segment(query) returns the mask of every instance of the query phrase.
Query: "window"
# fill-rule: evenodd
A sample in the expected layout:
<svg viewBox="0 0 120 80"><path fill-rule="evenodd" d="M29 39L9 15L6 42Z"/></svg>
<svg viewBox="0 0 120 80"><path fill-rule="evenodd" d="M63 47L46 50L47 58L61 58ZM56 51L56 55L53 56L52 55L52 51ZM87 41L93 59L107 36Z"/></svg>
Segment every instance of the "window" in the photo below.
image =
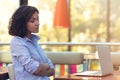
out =
<svg viewBox="0 0 120 80"><path fill-rule="evenodd" d="M8 39L9 41L11 36L9 36L8 31L8 26L9 20L13 13L19 6L19 0L12 0L12 3L11 0L0 0L0 42L8 42ZM7 36L7 37L6 38L6 36Z"/></svg>

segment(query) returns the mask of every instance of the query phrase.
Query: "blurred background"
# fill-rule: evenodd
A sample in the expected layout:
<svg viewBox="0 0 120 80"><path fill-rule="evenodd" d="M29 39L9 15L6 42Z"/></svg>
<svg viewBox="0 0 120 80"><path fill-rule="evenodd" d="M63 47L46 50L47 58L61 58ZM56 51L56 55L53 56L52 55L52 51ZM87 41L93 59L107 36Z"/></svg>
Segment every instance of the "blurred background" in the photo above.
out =
<svg viewBox="0 0 120 80"><path fill-rule="evenodd" d="M76 43L79 42L119 42L120 40L120 23L119 25L120 17L120 4L119 6L120 1L118 0L68 0L69 5L68 6L70 14L69 16L70 18L71 26L66 28L62 27L63 28L57 28L53 25L55 12L55 8L56 6L57 0L28 0L28 5L35 6L40 12L39 16L40 20L40 26L38 35L40 36L40 43L45 42L68 42L68 37L70 37L70 42ZM0 43L9 43L12 37L8 33L8 26L9 20L14 11L20 6L20 0L0 0ZM71 51L81 52L94 51L96 50L88 46L72 46ZM67 46L58 47L54 46L53 47L44 45L45 46L41 46L47 51L67 51ZM0 46L0 51L9 51L9 46ZM118 45L118 47L113 47L112 51L118 51L120 50ZM69 30L70 28L70 32L69 34Z"/></svg>

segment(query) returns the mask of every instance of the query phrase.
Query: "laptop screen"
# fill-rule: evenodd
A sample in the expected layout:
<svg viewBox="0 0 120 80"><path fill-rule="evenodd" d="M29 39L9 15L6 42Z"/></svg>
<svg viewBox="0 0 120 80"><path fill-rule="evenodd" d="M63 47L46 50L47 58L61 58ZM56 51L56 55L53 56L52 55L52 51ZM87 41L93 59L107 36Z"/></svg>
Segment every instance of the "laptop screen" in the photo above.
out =
<svg viewBox="0 0 120 80"><path fill-rule="evenodd" d="M101 70L102 74L108 74L113 72L113 66L111 57L110 50L109 46L105 45L97 45L96 48L97 49L99 58Z"/></svg>

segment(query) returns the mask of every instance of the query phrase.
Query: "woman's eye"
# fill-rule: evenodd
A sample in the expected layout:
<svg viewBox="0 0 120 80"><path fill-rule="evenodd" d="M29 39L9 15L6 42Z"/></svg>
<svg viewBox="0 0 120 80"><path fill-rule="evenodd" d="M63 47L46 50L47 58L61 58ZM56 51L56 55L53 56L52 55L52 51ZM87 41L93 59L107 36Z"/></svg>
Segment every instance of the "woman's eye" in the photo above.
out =
<svg viewBox="0 0 120 80"><path fill-rule="evenodd" d="M39 22L39 17L37 19Z"/></svg>
<svg viewBox="0 0 120 80"><path fill-rule="evenodd" d="M30 20L30 22L34 23L34 20Z"/></svg>

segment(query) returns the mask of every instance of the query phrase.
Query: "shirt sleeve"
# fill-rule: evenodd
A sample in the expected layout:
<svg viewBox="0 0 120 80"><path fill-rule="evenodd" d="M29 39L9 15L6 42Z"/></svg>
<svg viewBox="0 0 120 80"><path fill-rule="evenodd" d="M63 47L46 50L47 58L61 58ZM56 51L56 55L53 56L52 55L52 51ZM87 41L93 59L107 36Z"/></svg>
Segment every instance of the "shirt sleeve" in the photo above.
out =
<svg viewBox="0 0 120 80"><path fill-rule="evenodd" d="M42 54L40 55L43 55L45 59L45 63L47 60L47 62L50 66L50 68L54 68L54 66L52 62L47 56L44 52L40 45L37 44L37 46L41 52Z"/></svg>
<svg viewBox="0 0 120 80"><path fill-rule="evenodd" d="M10 47L11 45L11 51L12 57L16 58L16 59L19 63L23 65L26 70L31 73L34 73L35 71L39 66L39 62L34 60L30 55L29 51L26 45L24 44L26 43L16 42L11 42Z"/></svg>
<svg viewBox="0 0 120 80"><path fill-rule="evenodd" d="M54 68L54 66L50 59L48 57L47 59L48 63L50 66L50 68Z"/></svg>

